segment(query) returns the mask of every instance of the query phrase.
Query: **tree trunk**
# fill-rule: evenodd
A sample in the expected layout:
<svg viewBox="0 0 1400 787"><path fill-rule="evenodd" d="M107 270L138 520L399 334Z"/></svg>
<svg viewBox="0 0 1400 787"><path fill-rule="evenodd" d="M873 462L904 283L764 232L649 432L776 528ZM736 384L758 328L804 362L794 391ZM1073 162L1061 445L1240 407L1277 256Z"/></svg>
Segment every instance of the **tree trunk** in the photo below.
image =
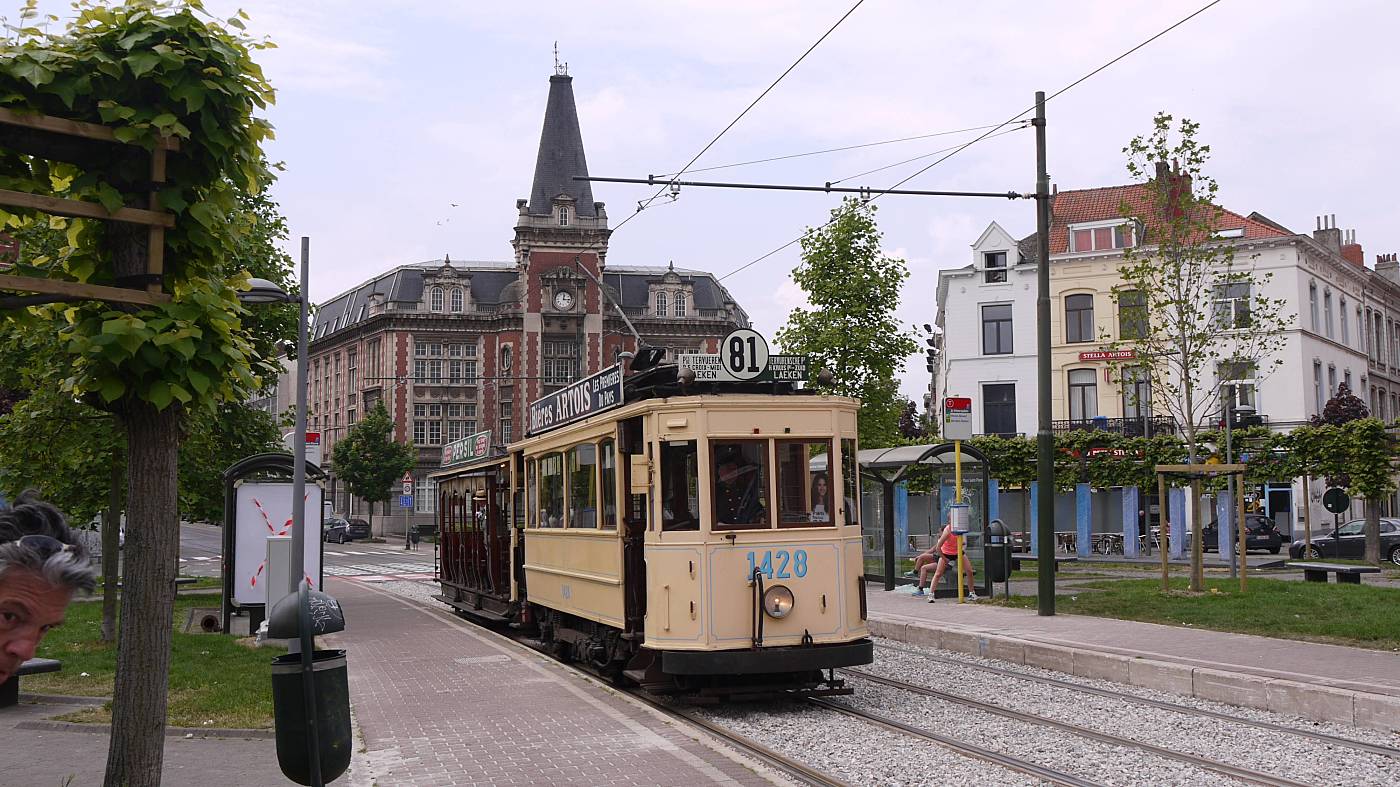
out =
<svg viewBox="0 0 1400 787"><path fill-rule="evenodd" d="M1364 561L1375 566L1380 566L1380 500L1373 498L1366 499Z"/></svg>
<svg viewBox="0 0 1400 787"><path fill-rule="evenodd" d="M180 408L176 403L161 412L148 403L128 400L124 415L129 456L128 491L128 520L132 549L126 551L125 584L120 613L121 636L113 695L111 736L104 784L108 787L160 787L172 638L172 623L179 548L178 505L178 456Z"/></svg>
<svg viewBox="0 0 1400 787"><path fill-rule="evenodd" d="M368 510L368 521L371 532L371 538L374 538L373 519L374 514L373 511L373 501L366 501Z"/></svg>
<svg viewBox="0 0 1400 787"><path fill-rule="evenodd" d="M110 467L108 506L101 533L103 586L101 637L103 643L116 641L118 631L116 623L120 556L121 547L120 540L121 492L122 477L120 457L113 456Z"/></svg>

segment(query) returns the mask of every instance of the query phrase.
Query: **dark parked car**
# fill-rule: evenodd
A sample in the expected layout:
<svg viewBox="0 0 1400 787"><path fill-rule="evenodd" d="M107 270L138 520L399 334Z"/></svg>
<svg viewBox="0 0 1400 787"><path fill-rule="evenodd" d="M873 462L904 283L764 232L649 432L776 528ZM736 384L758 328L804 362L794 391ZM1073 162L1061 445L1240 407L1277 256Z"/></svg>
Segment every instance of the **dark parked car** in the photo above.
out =
<svg viewBox="0 0 1400 787"><path fill-rule="evenodd" d="M1313 537L1305 553L1303 540L1294 541L1289 550L1290 558L1303 559L1341 558L1364 559L1365 541L1365 519L1356 519L1347 522L1332 532ZM1383 560L1387 560L1396 565L1400 565L1400 519L1382 518L1380 522L1380 553Z"/></svg>
<svg viewBox="0 0 1400 787"><path fill-rule="evenodd" d="M323 541L343 544L349 541L369 538L371 534L370 526L366 520L357 518L347 519L340 517L334 517L323 521Z"/></svg>
<svg viewBox="0 0 1400 787"><path fill-rule="evenodd" d="M1246 541L1246 550L1266 550L1273 554L1280 554L1284 540L1283 535L1277 530L1274 521L1262 514L1245 514L1247 528ZM1202 549L1207 552L1216 551L1218 547L1217 522L1212 522L1202 528Z"/></svg>

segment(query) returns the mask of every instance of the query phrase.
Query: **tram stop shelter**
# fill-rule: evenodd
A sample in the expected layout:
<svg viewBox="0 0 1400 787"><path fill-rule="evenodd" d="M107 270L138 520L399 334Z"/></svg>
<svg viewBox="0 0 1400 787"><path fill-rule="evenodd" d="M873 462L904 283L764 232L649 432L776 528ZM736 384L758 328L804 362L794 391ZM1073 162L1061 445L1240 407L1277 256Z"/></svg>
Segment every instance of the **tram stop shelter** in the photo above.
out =
<svg viewBox="0 0 1400 787"><path fill-rule="evenodd" d="M939 515L937 521L939 529L946 520L948 508L955 502L956 452L954 442L949 442L859 450L857 456L863 481L879 483L881 496L878 506L861 505L865 556L878 556L879 571L872 571L867 559L866 579L883 582L885 591L892 591L899 583L898 556L901 546L896 535L896 489L903 482L911 491L936 496ZM982 453L964 442L961 446L963 501L970 505L969 533L964 538L966 559L981 567L978 591L990 598L992 587L991 571L986 570L986 535L991 489L988 458ZM814 457L811 466L813 471L824 470L823 457ZM867 521L873 509L879 509L879 523Z"/></svg>

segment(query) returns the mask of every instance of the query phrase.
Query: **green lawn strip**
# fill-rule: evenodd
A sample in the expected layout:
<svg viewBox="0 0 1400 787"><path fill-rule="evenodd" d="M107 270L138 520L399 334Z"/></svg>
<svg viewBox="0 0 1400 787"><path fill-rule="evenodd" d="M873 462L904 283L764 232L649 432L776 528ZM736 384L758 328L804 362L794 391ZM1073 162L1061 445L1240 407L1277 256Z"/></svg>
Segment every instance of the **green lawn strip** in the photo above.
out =
<svg viewBox="0 0 1400 787"><path fill-rule="evenodd" d="M254 649L238 642L235 636L219 634L183 634L190 608L217 608L220 600L217 594L180 596L176 598L168 702L168 723L172 726L230 728L270 728L272 721L270 661L286 650L273 647ZM69 606L66 623L50 632L36 655L63 661L61 672L25 677L24 688L27 692L111 698L116 665L116 646L100 642L101 603L81 600ZM62 720L102 723L110 722L110 706L86 709L66 716Z"/></svg>
<svg viewBox="0 0 1400 787"><path fill-rule="evenodd" d="M1400 650L1400 589L1250 578L1247 593L1240 594L1237 579L1206 580L1207 593L1190 594L1186 579L1171 579L1172 592L1162 593L1159 580L1124 580L1087 582L1083 587L1102 592L1057 596L1057 610L1068 613L1201 628L1282 638L1333 643L1383 650ZM1037 605L1034 596L1020 596L996 603L1028 608Z"/></svg>

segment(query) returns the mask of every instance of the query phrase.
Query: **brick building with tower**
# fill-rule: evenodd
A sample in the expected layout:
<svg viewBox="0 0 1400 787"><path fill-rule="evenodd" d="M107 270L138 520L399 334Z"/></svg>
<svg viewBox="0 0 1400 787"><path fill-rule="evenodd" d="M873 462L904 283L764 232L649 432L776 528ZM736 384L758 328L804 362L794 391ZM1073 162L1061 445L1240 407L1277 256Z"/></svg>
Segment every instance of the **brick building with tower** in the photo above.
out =
<svg viewBox="0 0 1400 787"><path fill-rule="evenodd" d="M369 508L339 484L330 457L336 440L380 401L395 422L395 438L417 446L419 459L414 471L414 508L410 516L397 507L375 507L375 532L402 533L405 523L430 524L433 520L435 493L426 475L439 467L442 444L487 429L495 446L521 439L528 403L617 362L620 353L636 351L636 342L617 309L620 305L648 346L666 348L668 360L682 352L718 352L718 339L749 322L746 313L711 273L668 265L620 266L607 264L609 229L604 203L594 201L590 183L573 178L589 174L569 75L552 75L530 198L517 200L512 260L441 260L397 266L319 305L311 335L308 386L308 429L322 433L329 480L326 493L336 512L364 516Z"/></svg>

